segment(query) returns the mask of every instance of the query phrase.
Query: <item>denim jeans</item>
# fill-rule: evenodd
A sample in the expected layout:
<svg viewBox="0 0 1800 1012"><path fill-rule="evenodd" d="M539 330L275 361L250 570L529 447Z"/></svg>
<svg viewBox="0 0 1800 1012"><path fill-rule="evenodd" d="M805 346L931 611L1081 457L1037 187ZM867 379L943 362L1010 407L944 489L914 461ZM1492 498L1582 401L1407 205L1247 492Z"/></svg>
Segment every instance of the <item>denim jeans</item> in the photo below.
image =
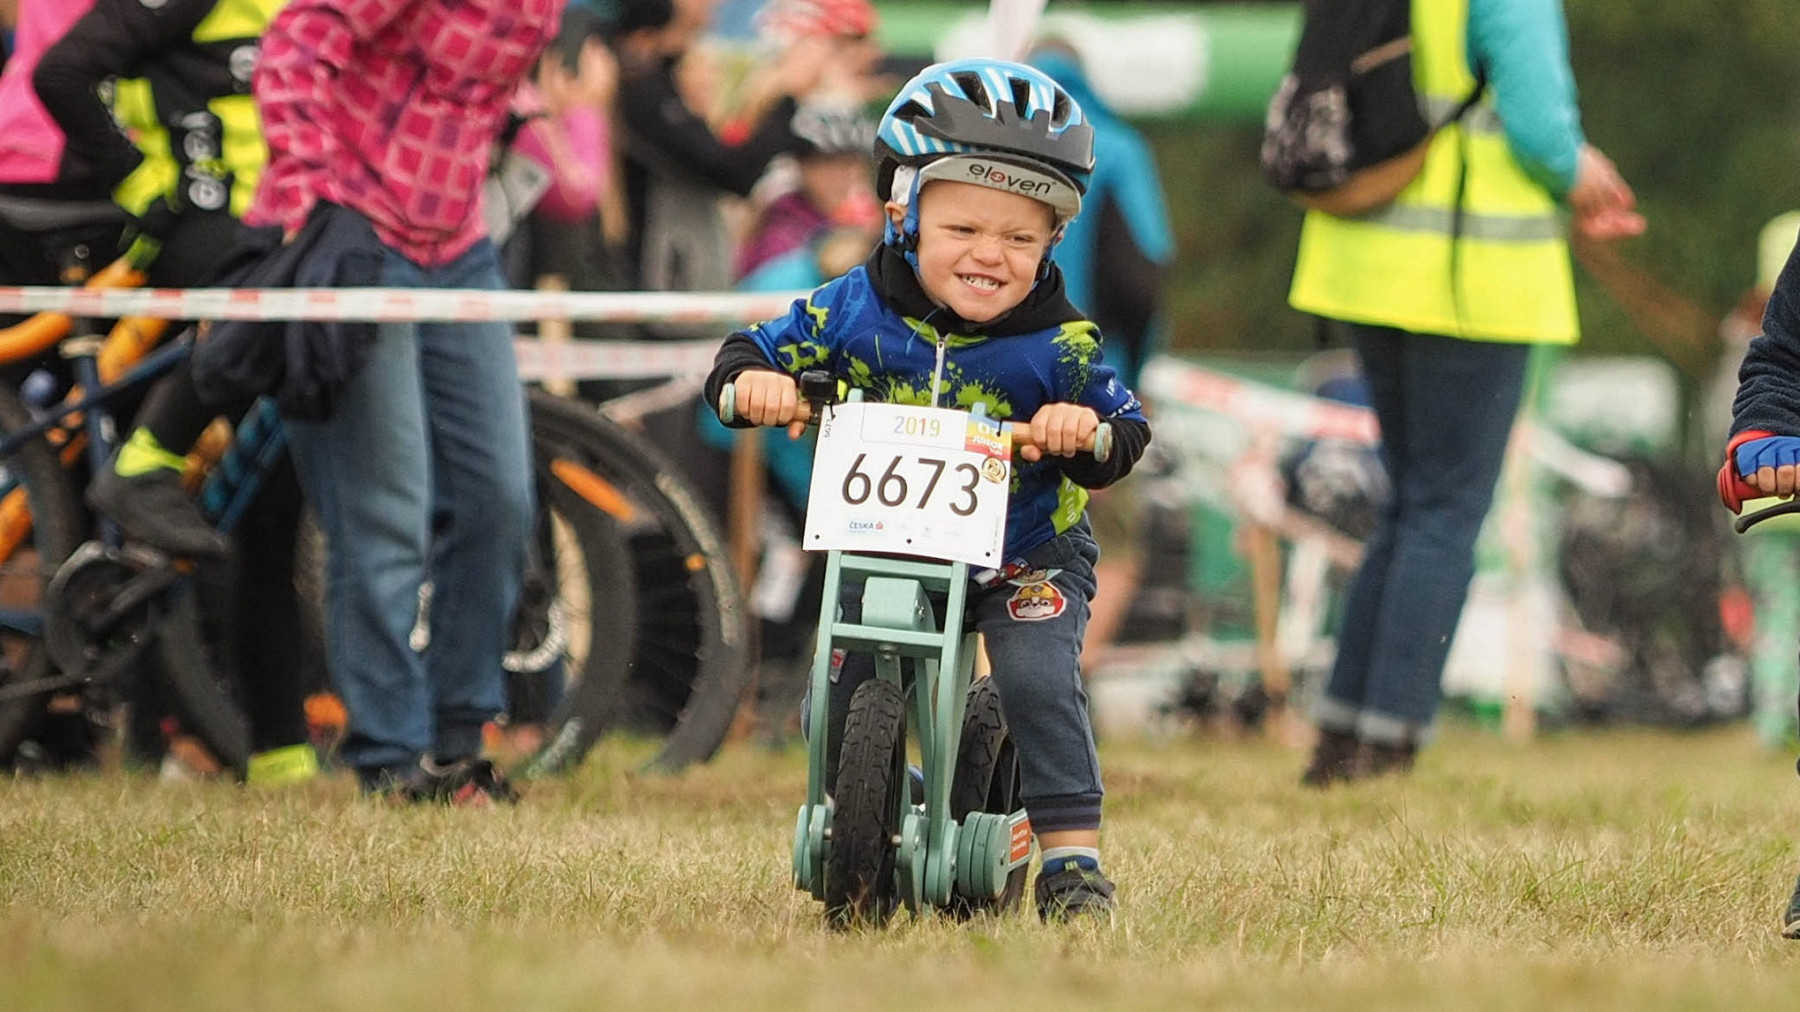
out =
<svg viewBox="0 0 1800 1012"><path fill-rule="evenodd" d="M1021 798L1036 832L1098 828L1100 824L1103 789L1081 672L1080 655L1095 584L1093 569L1099 553L1085 521L1025 556L1035 573L986 588L970 586L964 623L982 633L1001 705L1020 763ZM828 769L833 771L851 694L875 672L871 655L848 654L833 678ZM843 621L860 620L862 584L846 582L839 598ZM933 599L942 621L943 600Z"/></svg>
<svg viewBox="0 0 1800 1012"><path fill-rule="evenodd" d="M1470 341L1353 324L1350 330L1366 376L1382 435L1381 453L1394 489L1347 594L1332 673L1314 714L1319 726L1381 744L1420 743L1428 734L1441 697L1441 674L1474 571L1474 545L1490 505L1523 387L1529 345Z"/></svg>
<svg viewBox="0 0 1800 1012"><path fill-rule="evenodd" d="M329 668L349 714L344 760L368 778L385 768L409 767L426 753L450 761L479 753L482 725L504 708L502 662L525 559L533 505L526 413L508 324L426 322L381 324L366 367L347 387L333 415L323 422L289 422L292 456L328 540L326 603ZM384 287L504 288L493 245L485 240L452 263L428 270L388 250L380 279ZM409 641L419 613L420 587L428 577L433 583L429 645L422 654Z"/></svg>

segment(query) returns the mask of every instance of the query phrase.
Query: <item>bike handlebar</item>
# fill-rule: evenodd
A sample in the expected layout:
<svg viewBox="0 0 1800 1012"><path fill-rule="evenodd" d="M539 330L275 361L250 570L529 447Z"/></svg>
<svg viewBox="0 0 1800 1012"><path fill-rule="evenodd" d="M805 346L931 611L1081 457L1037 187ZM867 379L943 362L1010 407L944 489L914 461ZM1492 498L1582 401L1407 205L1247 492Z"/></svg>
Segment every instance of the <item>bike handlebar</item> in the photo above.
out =
<svg viewBox="0 0 1800 1012"><path fill-rule="evenodd" d="M1084 441L1078 449L1091 453L1100 463L1110 459L1112 448L1112 429L1109 423L1102 421L1089 439ZM736 420L735 403L735 384L726 384L721 393L717 411L719 419L727 424ZM1032 438L1029 427L1015 423L1012 428L1012 440L1015 450L1037 445ZM810 425L817 422L813 408L813 403L807 400L797 402L794 420Z"/></svg>
<svg viewBox="0 0 1800 1012"><path fill-rule="evenodd" d="M1732 462L1728 460L1721 468L1717 476L1717 487L1722 502L1734 513L1740 513L1746 501L1768 497L1768 493L1749 483L1737 474ZM1800 498L1790 497L1778 503L1737 518L1733 525L1736 533L1743 534L1757 524L1776 517L1800 512Z"/></svg>

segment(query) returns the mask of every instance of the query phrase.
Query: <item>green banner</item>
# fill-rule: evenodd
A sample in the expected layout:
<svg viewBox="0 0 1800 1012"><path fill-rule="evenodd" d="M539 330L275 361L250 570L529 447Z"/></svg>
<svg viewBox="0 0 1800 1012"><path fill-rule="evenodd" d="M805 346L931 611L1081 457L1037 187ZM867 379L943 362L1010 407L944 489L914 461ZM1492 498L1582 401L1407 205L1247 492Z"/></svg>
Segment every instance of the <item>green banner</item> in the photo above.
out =
<svg viewBox="0 0 1800 1012"><path fill-rule="evenodd" d="M1245 122L1260 121L1269 98L1290 65L1301 22L1301 7L1291 4L1211 4L1188 6L1147 3L1074 4L1051 0L1037 34L1060 37L1080 49L1097 93L1123 115L1138 118L1198 118ZM986 5L942 0L892 0L878 4L881 18L877 37L891 53L941 59L991 55Z"/></svg>

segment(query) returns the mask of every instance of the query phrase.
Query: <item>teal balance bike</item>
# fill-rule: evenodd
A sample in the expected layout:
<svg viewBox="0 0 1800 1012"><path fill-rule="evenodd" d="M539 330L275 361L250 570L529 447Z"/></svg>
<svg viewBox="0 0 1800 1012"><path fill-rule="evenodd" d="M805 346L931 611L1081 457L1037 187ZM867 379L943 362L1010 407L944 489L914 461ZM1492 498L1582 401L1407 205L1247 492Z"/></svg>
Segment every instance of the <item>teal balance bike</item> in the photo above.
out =
<svg viewBox="0 0 1800 1012"><path fill-rule="evenodd" d="M965 622L971 563L942 557L920 545L904 553L828 549L821 615L803 720L808 749L808 788L794 825L792 860L795 886L823 902L829 925L884 924L902 903L916 915L932 908L960 917L1013 910L1022 898L1036 843L1021 802L1018 761L994 682L973 672L980 644ZM826 471L823 434L809 507L808 547L823 490L853 500L858 495L904 510L946 487L969 493L978 480L957 484L963 466L916 454L928 470L908 481L899 456L883 470L879 446L857 453L849 469ZM848 653L872 654L875 675L856 687L848 703L835 770L828 768L834 671ZM809 372L800 377L800 419L814 424L833 411L839 388L829 373ZM998 438L1025 446L1029 434L989 420L979 407L969 413L912 408L991 428ZM846 621L839 604L845 582L863 582L860 617ZM1110 450L1110 428L1102 424L1090 449L1104 460ZM728 386L720 400L720 418L733 420L736 393ZM1001 532L1007 483L1003 473L998 488ZM908 730L912 731L919 766L909 767ZM949 504L958 516L974 497ZM851 390L849 403L860 403L862 390Z"/></svg>

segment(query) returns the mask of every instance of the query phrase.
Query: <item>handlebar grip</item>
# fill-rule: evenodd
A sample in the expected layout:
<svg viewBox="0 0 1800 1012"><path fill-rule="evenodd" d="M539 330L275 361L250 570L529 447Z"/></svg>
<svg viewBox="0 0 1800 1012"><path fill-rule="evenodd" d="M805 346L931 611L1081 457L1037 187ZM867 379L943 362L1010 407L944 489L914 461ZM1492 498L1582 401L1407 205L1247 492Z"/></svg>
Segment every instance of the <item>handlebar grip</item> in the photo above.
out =
<svg viewBox="0 0 1800 1012"><path fill-rule="evenodd" d="M1109 460L1114 446L1113 431L1109 422L1100 422L1093 435L1091 446L1082 448L1093 455L1100 463ZM1028 423L1014 422L1012 430L1012 440L1015 449L1035 445Z"/></svg>
<svg viewBox="0 0 1800 1012"><path fill-rule="evenodd" d="M728 383L722 388L717 406L717 413L720 421L729 425L738 419L735 409L735 383ZM801 399L796 406L795 421L810 423L813 418L811 403Z"/></svg>
<svg viewBox="0 0 1800 1012"><path fill-rule="evenodd" d="M1717 486L1721 502L1734 513L1740 513L1745 501L1762 497L1765 495L1759 488L1744 481L1736 472L1732 462L1728 460L1721 467L1717 476Z"/></svg>

